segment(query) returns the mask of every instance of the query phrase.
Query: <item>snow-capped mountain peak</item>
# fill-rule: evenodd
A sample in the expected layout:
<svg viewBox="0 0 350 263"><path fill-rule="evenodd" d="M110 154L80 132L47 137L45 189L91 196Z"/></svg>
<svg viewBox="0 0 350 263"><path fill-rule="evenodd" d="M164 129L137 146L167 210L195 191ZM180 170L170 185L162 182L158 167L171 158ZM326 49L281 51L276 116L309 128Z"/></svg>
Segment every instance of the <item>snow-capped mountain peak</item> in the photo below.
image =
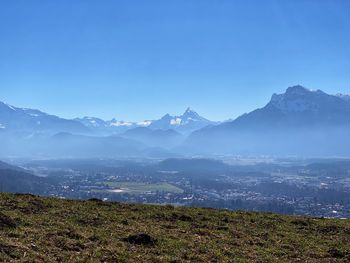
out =
<svg viewBox="0 0 350 263"><path fill-rule="evenodd" d="M288 88L285 93L279 94L273 94L271 100L268 105L278 109L283 112L301 112L309 110L311 111L315 111L319 108L323 101L329 100L330 95L327 94L320 90L310 90L299 85L297 85Z"/></svg>
<svg viewBox="0 0 350 263"><path fill-rule="evenodd" d="M116 127L123 126L127 126L125 127L133 126L136 124L132 122L121 121L115 120L117 119L113 119L107 123L109 124L107 125Z"/></svg>
<svg viewBox="0 0 350 263"><path fill-rule="evenodd" d="M90 128L92 128L105 127L106 125L105 121L101 119L94 117L88 117L86 116L82 118L76 118L75 120L80 122L86 126Z"/></svg>
<svg viewBox="0 0 350 263"><path fill-rule="evenodd" d="M214 123L210 121L199 115L199 114L189 107L188 107L185 112L181 115L177 116L172 116L168 114L165 115L159 120L154 121L148 126L152 129L162 129L160 130L174 129L185 134L204 127L208 125L213 124Z"/></svg>
<svg viewBox="0 0 350 263"><path fill-rule="evenodd" d="M302 95L306 94L310 92L312 92L312 90L306 88L300 85L296 85L294 86L288 87L285 93L287 95Z"/></svg>
<svg viewBox="0 0 350 263"><path fill-rule="evenodd" d="M141 127L147 127L154 121L148 120L144 120L146 121L137 122L137 125Z"/></svg>
<svg viewBox="0 0 350 263"><path fill-rule="evenodd" d="M153 122L149 120L147 120L139 122L133 122L129 121L117 120L116 118L106 121L105 120L94 117L86 117L82 118L77 118L73 120L80 122L87 127L92 131L100 135L104 135L117 134L124 132L127 130L138 127L147 127Z"/></svg>
<svg viewBox="0 0 350 263"><path fill-rule="evenodd" d="M17 109L17 108L11 105L0 101L0 107L4 109L12 111L16 111Z"/></svg>
<svg viewBox="0 0 350 263"><path fill-rule="evenodd" d="M69 132L84 133L89 130L83 125L73 120L69 120L57 117L57 116L48 114L38 110L34 109L16 107L6 103L0 102L0 121L1 125L0 129L4 130L5 128L7 132L17 132L24 136L31 136L34 134L52 134L58 132Z"/></svg>
<svg viewBox="0 0 350 263"><path fill-rule="evenodd" d="M157 125L162 125L167 127L165 128L172 128L167 126L170 126L168 125L174 126L178 126L185 125L189 122L202 121L209 121L202 117L196 112L189 107L188 107L184 113L182 115L178 116L172 116L169 114L164 115L160 120L156 121L153 122L154 126Z"/></svg>
<svg viewBox="0 0 350 263"><path fill-rule="evenodd" d="M48 114L36 109L25 108L21 108L13 106L7 103L1 102L0 103L0 109L1 111L5 110L9 112L15 113L23 115L27 115L31 117L40 117L49 116L49 114Z"/></svg>
<svg viewBox="0 0 350 263"><path fill-rule="evenodd" d="M189 115L193 114L198 115L198 113L194 111L194 110L189 107L185 110L185 111L183 115L185 115L189 114Z"/></svg>
<svg viewBox="0 0 350 263"><path fill-rule="evenodd" d="M173 125L181 125L182 123L182 119L179 117L174 117L176 118L172 118L170 121L170 124Z"/></svg>
<svg viewBox="0 0 350 263"><path fill-rule="evenodd" d="M192 121L200 121L209 122L209 120L208 120L203 117L202 117L196 112L190 108L188 107L184 113L180 118L185 122Z"/></svg>

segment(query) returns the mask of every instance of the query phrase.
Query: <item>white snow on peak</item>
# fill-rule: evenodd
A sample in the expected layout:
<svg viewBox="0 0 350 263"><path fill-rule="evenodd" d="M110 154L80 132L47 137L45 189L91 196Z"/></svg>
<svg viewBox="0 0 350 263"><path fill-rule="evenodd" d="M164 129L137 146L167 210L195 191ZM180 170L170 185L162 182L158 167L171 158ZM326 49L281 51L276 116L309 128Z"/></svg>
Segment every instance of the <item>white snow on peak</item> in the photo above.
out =
<svg viewBox="0 0 350 263"><path fill-rule="evenodd" d="M185 112L186 113L196 113L194 110L189 107L188 107Z"/></svg>
<svg viewBox="0 0 350 263"><path fill-rule="evenodd" d="M173 125L180 125L182 121L182 119L178 117L176 117L170 121L170 124Z"/></svg>
<svg viewBox="0 0 350 263"><path fill-rule="evenodd" d="M97 120L91 119L90 118L89 122L91 126L95 127L99 127L99 124L95 121Z"/></svg>
<svg viewBox="0 0 350 263"><path fill-rule="evenodd" d="M152 124L152 121L148 120L144 120L146 121L137 122L137 125L141 126L146 127Z"/></svg>
<svg viewBox="0 0 350 263"><path fill-rule="evenodd" d="M4 103L7 107L14 111L16 111L16 108L13 106L6 103Z"/></svg>
<svg viewBox="0 0 350 263"><path fill-rule="evenodd" d="M16 109L24 112L24 113L29 115L30 116L35 117L44 116L48 115L48 114L35 109L23 108L16 108Z"/></svg>
<svg viewBox="0 0 350 263"><path fill-rule="evenodd" d="M281 94L273 94L270 103L283 112L302 112L307 110L311 110L315 111L317 107L317 105L311 101L311 102L307 99L305 98L304 94L313 93L322 93L322 91L318 90L313 91L305 88L301 86L292 86L294 87L289 87L285 93Z"/></svg>
<svg viewBox="0 0 350 263"><path fill-rule="evenodd" d="M121 121L117 121L115 120L111 122L110 125L111 126L117 127L124 126L131 126L134 124L130 122Z"/></svg>

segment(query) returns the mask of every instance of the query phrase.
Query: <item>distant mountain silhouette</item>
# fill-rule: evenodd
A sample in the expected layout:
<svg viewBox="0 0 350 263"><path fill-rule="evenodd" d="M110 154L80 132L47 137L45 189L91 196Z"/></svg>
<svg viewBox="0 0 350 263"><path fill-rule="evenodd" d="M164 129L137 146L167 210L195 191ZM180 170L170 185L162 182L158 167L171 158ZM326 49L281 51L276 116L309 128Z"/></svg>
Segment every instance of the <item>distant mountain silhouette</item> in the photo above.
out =
<svg viewBox="0 0 350 263"><path fill-rule="evenodd" d="M350 124L350 101L347 96L331 95L327 94L320 90L312 91L298 85L288 88L284 94L274 94L268 104L264 107L243 115L230 122L226 122L216 126L202 129L193 133L186 142L186 149L197 152L226 153L265 154L297 154L316 155L331 154L340 155L350 153L350 142L349 138Z"/></svg>
<svg viewBox="0 0 350 263"><path fill-rule="evenodd" d="M136 141L115 136L103 136L99 137L93 136L75 135L67 133L59 133L47 140L46 147L43 151L54 156L81 157L85 158L96 157L128 157L141 156L143 151L148 147Z"/></svg>
<svg viewBox="0 0 350 263"><path fill-rule="evenodd" d="M184 136L179 133L175 131L170 129L166 130L153 130L149 128L145 127L140 127L131 129L120 135L123 137L136 140L141 142L148 146L157 147L162 147L166 149L171 148L179 144L184 140Z"/></svg>
<svg viewBox="0 0 350 263"><path fill-rule="evenodd" d="M120 158L124 159L131 158L150 157L165 158L174 156L175 155L162 148L156 147L152 145L146 145L140 141L119 136L96 136L76 135L68 133L59 133L51 137L39 140L40 143L33 142L26 148L35 155L39 153L43 156L54 158L58 158L62 157L69 158Z"/></svg>

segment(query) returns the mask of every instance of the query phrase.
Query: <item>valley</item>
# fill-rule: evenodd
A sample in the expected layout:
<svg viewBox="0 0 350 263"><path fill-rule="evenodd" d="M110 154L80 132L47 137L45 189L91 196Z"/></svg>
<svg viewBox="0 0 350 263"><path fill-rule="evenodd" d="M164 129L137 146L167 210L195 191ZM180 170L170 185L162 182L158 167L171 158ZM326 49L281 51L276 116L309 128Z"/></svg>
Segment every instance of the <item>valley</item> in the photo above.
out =
<svg viewBox="0 0 350 263"><path fill-rule="evenodd" d="M247 159L244 164L229 164L229 160L223 161L209 159L127 160L129 161L105 159L107 160L88 159L90 160L50 160L22 162L21 167L33 174L40 175L41 180L45 180L45 184L41 184L39 188L32 189L31 193L39 193L47 196L70 199L85 199L96 198L107 201L116 201L140 203L172 204L178 206L210 207L233 210L266 211L285 214L337 218L350 218L350 182L349 178L350 166L350 160L328 159L321 159L299 160L294 159L274 160L252 159L250 163Z"/></svg>

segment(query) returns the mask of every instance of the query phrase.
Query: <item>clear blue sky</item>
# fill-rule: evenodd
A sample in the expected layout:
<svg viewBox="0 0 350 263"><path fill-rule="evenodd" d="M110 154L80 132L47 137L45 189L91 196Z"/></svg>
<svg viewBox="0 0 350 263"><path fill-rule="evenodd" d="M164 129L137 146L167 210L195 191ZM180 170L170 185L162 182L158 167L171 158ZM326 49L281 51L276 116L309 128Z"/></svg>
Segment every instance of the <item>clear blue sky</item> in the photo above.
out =
<svg viewBox="0 0 350 263"><path fill-rule="evenodd" d="M0 2L0 100L22 107L32 107L68 118L89 115L110 119L138 120L158 118L166 113L180 113L190 106L206 117L215 120L231 118L264 105L274 92L281 92L290 85L300 84L313 89L318 88L330 93L350 93L350 1L346 0L263 0L250 1L224 0L158 0L127 0L123 1L73 0L46 1L38 0L5 0Z"/></svg>

